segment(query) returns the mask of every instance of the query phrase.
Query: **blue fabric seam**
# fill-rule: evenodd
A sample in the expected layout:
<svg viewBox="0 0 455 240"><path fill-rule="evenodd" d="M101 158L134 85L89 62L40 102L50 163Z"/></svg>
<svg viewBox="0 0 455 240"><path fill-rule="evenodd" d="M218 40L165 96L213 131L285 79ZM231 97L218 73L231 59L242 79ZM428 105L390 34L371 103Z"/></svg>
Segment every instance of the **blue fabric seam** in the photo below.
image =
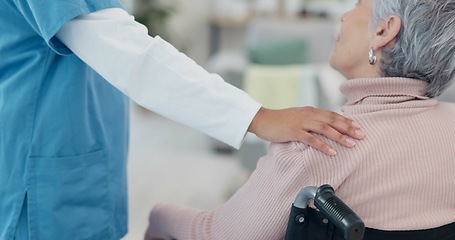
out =
<svg viewBox="0 0 455 240"><path fill-rule="evenodd" d="M27 154L27 159L29 158L30 154L30 147L32 143L34 136L35 127L36 115L37 106L39 95L40 90L41 92L41 87L43 80L45 76L45 69L47 69L49 65L49 59L50 51L48 48L46 51L45 65L40 75L39 81L38 79L37 82L35 89L35 92L33 96L34 101L33 102L34 105L29 108L33 110L30 114L30 115L32 119L29 119L31 125L31 129L29 130L30 136L29 140L27 142L28 144L27 149L28 147L29 151ZM26 163L28 162L27 160Z"/></svg>
<svg viewBox="0 0 455 240"><path fill-rule="evenodd" d="M32 142L34 137L36 117L36 111L38 104L39 93L41 90L42 83L45 75L45 69L47 69L49 65L49 62L51 50L47 48L46 52L45 65L41 73L36 85L35 89L35 93L33 97L35 100L33 101L34 105L29 109L33 109L30 115L32 117L27 121L30 121L30 138L27 142L29 151L26 157L26 165L25 188L27 195L28 200L27 203L29 205L28 210L29 212L33 213L34 206L33 197L28 197L31 193L29 191L28 186L34 182L33 180L30 180L31 176L30 171L30 166L29 159ZM28 214L29 228L29 237L33 240L34 227L32 226L36 226L33 223L35 218L30 214ZM22 210L22 205L18 212L18 218Z"/></svg>
<svg viewBox="0 0 455 240"><path fill-rule="evenodd" d="M51 39L55 36L59 29L66 23L72 19L80 15L92 13L102 9L111 8L122 8L122 5L118 3L118 4L110 0L106 0L96 5L96 7L92 7L85 5L81 5L76 9L61 14L58 18L62 20L57 22L56 23L44 31L42 36L45 41L50 48L58 54L62 54L58 49L54 49L51 43Z"/></svg>
<svg viewBox="0 0 455 240"><path fill-rule="evenodd" d="M58 22L51 26L48 30L44 32L47 36L46 35L45 39L47 43L57 32L65 23L76 17L80 15L85 14L91 13L105 8L114 7L118 7L122 5L119 5L113 4L112 1L108 0L101 3L95 8L96 7L91 7L91 8L86 5L82 5L77 9L76 9L60 15L59 17L63 20Z"/></svg>
<svg viewBox="0 0 455 240"><path fill-rule="evenodd" d="M18 210L19 212L20 213L15 216L13 214L13 221L11 221L16 223L16 224L9 226L11 227L6 230L7 234L6 232L7 237L9 232L10 233L8 239L14 239L16 234L18 224L20 216L20 214L22 210L25 199L26 196L22 197L23 200L17 205L13 207L13 208Z"/></svg>

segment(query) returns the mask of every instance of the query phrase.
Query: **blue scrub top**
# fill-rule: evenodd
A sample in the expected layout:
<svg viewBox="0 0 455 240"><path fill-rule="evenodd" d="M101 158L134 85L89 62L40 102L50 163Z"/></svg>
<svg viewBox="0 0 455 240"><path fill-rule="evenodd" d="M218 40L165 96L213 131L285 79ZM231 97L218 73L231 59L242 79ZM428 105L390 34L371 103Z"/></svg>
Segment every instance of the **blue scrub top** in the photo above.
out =
<svg viewBox="0 0 455 240"><path fill-rule="evenodd" d="M59 42L54 36L62 25L76 16L111 7L122 7L118 0L1 0L0 5L0 239L13 239L28 235L32 239L42 240L65 239L118 239L125 235L127 230L127 208L126 165L128 134L128 102L125 96L107 82Z"/></svg>

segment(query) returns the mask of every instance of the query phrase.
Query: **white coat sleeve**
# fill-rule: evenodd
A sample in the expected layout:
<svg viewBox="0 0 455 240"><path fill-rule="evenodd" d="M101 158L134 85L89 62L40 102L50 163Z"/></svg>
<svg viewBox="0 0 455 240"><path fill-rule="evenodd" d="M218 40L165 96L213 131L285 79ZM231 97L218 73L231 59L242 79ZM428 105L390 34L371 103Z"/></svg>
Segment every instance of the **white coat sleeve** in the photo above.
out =
<svg viewBox="0 0 455 240"><path fill-rule="evenodd" d="M158 36L153 38L148 35L146 27L136 22L132 16L122 9L118 8L109 8L94 13L81 15L65 24L58 32L56 36L62 42L76 55L109 82L138 104L170 119L203 132L236 148L240 147L250 123L260 108L260 104L255 101L244 92L225 82L220 76L209 73L188 57Z"/></svg>

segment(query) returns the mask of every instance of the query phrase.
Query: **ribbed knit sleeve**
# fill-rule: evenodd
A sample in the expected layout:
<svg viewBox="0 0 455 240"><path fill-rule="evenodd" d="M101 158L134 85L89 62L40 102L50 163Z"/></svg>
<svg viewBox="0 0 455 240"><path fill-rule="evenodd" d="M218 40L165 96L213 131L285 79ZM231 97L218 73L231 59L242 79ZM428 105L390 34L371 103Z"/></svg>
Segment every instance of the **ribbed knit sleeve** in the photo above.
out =
<svg viewBox="0 0 455 240"><path fill-rule="evenodd" d="M342 163L339 159L327 156L300 143L286 143L284 144L271 144L268 154L259 160L257 167L248 181L223 205L213 210L197 212L193 210L176 205L167 204L161 204L154 208L150 217L150 238L155 237L183 239L211 240L244 239L284 239L287 221L292 203L300 190L304 187L310 185L319 185L323 183L330 183L335 187L339 186L356 164L355 161L346 160ZM335 170L339 174L332 175Z"/></svg>
<svg viewBox="0 0 455 240"><path fill-rule="evenodd" d="M150 214L149 221L149 228L146 234L146 239L185 239L189 238L188 234L190 230L191 223L196 216L203 211L200 210L189 208L175 204L157 204L153 209Z"/></svg>

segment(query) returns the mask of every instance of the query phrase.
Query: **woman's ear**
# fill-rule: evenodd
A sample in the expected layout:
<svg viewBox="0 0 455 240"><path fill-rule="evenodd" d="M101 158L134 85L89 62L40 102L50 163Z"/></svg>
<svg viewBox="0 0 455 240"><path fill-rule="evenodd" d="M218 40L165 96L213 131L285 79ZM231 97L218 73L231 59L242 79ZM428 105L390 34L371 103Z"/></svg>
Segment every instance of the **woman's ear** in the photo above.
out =
<svg viewBox="0 0 455 240"><path fill-rule="evenodd" d="M394 43L399 32L401 28L401 19L399 16L395 15L390 15L386 20L379 23L374 33L374 35L372 41L372 47L375 51L376 50L385 46L389 44L393 44Z"/></svg>

